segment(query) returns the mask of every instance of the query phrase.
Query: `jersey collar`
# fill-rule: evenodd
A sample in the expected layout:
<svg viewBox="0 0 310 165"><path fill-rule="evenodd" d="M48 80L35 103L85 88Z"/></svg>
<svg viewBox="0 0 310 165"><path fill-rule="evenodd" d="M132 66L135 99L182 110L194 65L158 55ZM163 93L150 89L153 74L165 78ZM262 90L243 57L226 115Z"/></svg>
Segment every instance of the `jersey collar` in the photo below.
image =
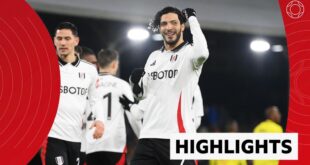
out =
<svg viewBox="0 0 310 165"><path fill-rule="evenodd" d="M115 76L111 74L112 73L104 72L99 72L99 76L106 76L108 75Z"/></svg>
<svg viewBox="0 0 310 165"><path fill-rule="evenodd" d="M80 61L80 60L79 56L75 55L76 56L76 60L70 64L76 67L79 65ZM67 64L68 63L63 60L58 56L58 60L60 65L62 66Z"/></svg>
<svg viewBox="0 0 310 165"><path fill-rule="evenodd" d="M187 45L188 44L187 40L185 43L185 41L183 42L175 48L172 50L170 51L175 52L176 52L180 50L183 46ZM165 49L164 45L163 47L162 45L161 51L163 52Z"/></svg>

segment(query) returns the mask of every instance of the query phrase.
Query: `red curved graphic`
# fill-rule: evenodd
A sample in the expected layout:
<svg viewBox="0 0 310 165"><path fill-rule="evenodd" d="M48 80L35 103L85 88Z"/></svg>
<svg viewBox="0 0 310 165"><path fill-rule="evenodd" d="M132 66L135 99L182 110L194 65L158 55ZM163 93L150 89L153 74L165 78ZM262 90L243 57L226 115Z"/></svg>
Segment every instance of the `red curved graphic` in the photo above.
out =
<svg viewBox="0 0 310 165"><path fill-rule="evenodd" d="M305 165L309 164L310 136L310 46L310 7L309 1L303 0L279 0L287 38L287 42L289 54L290 82L290 89L289 110L287 122L286 132L297 132L299 135L299 159L296 161L280 161L280 165Z"/></svg>
<svg viewBox="0 0 310 165"><path fill-rule="evenodd" d="M43 141L47 135L54 119L59 99L59 90L60 80L58 63L52 41L44 25L38 16L25 1L15 0L11 0L1 4L0 16L0 51L1 55L0 66L0 105L1 109L0 118L0 152L0 159L3 164L12 165L26 164L39 149Z"/></svg>

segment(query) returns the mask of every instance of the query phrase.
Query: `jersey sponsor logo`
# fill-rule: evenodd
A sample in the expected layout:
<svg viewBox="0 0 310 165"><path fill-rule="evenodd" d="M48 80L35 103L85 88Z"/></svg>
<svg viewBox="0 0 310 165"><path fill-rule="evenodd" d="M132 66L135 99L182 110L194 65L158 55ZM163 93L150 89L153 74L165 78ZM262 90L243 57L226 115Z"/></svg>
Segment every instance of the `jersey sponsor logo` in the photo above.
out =
<svg viewBox="0 0 310 165"><path fill-rule="evenodd" d="M76 87L61 86L60 93L67 94L71 94L82 95L86 95L88 91L88 88Z"/></svg>
<svg viewBox="0 0 310 165"><path fill-rule="evenodd" d="M170 59L170 62L175 62L177 60L178 56L177 53L176 55L172 55Z"/></svg>
<svg viewBox="0 0 310 165"><path fill-rule="evenodd" d="M169 78L170 79L175 78L178 72L178 70L162 70L164 71L155 72L157 71L149 73L149 75L153 80L160 79L165 79Z"/></svg>
<svg viewBox="0 0 310 165"><path fill-rule="evenodd" d="M56 158L55 156L55 161L57 165L63 165L64 163L64 161L63 156L57 156Z"/></svg>

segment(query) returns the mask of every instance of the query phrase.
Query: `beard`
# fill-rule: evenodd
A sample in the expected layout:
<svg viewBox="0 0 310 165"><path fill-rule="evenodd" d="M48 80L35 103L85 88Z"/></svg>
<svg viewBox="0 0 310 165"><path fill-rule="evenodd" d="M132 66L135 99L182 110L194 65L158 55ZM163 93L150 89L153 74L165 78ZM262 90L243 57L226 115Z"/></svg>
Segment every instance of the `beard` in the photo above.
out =
<svg viewBox="0 0 310 165"><path fill-rule="evenodd" d="M177 44L180 39L181 35L181 31L180 30L177 34L176 32L176 38L173 40L172 38L171 40L167 39L163 34L163 38L166 44L170 46L175 46Z"/></svg>

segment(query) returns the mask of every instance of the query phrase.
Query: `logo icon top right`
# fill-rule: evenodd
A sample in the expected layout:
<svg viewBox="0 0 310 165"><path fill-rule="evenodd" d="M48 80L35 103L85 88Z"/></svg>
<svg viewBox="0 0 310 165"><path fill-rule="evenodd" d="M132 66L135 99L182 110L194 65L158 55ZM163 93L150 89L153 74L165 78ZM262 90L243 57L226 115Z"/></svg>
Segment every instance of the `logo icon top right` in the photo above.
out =
<svg viewBox="0 0 310 165"><path fill-rule="evenodd" d="M293 19L296 19L301 18L305 11L305 7L304 6L300 1L296 0L292 0L291 2L287 4L286 8L286 12L289 17Z"/></svg>

